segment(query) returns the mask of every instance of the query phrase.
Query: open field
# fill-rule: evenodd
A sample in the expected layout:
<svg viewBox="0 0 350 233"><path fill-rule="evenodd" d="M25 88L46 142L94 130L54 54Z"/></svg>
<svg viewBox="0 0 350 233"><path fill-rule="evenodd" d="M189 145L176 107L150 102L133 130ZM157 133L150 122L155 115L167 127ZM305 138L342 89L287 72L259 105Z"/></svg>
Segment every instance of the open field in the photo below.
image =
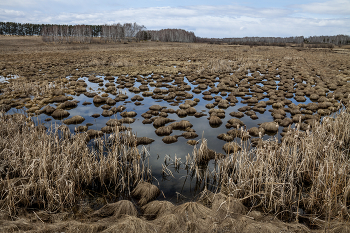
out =
<svg viewBox="0 0 350 233"><path fill-rule="evenodd" d="M137 42L121 43L66 44L43 43L40 37L0 36L0 111L0 188L1 232L12 232L17 230L37 232L63 231L112 232L134 231L249 232L259 229L268 232L349 231L350 114L348 108L350 97L350 53L347 47L330 49L289 47L259 47L186 43Z"/></svg>

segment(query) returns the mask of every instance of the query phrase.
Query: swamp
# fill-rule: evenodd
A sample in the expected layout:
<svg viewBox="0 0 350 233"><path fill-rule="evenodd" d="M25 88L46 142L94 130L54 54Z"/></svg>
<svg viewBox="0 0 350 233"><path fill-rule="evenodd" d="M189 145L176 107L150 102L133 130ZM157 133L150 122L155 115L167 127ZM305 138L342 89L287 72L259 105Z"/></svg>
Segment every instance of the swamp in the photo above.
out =
<svg viewBox="0 0 350 233"><path fill-rule="evenodd" d="M149 41L105 43L97 40L89 44L77 43L46 43L38 36L0 36L0 232L252 232L258 230L264 232L350 232L350 151L350 47L322 48L230 45L224 44L158 42Z"/></svg>

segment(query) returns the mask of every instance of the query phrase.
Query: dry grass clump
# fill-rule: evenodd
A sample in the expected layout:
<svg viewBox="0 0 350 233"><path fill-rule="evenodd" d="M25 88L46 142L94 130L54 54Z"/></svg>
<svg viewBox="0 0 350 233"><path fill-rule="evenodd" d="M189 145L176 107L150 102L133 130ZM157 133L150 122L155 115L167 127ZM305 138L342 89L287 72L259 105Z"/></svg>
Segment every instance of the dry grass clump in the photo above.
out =
<svg viewBox="0 0 350 233"><path fill-rule="evenodd" d="M179 215L171 214L167 214L169 215L163 215L153 221L158 227L159 225L159 232L170 232L168 233L177 232L185 232L186 228L186 224L183 220Z"/></svg>
<svg viewBox="0 0 350 233"><path fill-rule="evenodd" d="M257 148L251 149L242 143L241 150L217 161L215 171L211 172L212 184L222 184L222 190L234 198L241 199L246 206L274 214L278 217L286 220L295 219L304 219L321 218L328 222L337 217L348 219L349 215L348 207L350 203L348 199L350 176L350 158L349 154L350 142L350 113L345 107L333 117L324 118L322 123L316 123L311 132L307 130L305 134L297 128L289 132L280 143L272 141L264 141L258 144ZM192 165L191 169L200 169ZM194 153L193 158L199 156ZM195 173L200 176L200 172ZM203 175L208 176L208 172Z"/></svg>
<svg viewBox="0 0 350 233"><path fill-rule="evenodd" d="M174 136L165 136L162 140L164 143L169 144L176 142L177 142L177 138L180 137L176 135Z"/></svg>
<svg viewBox="0 0 350 233"><path fill-rule="evenodd" d="M207 70L212 73L230 72L232 72L232 67L234 64L234 62L229 60L214 59L210 59L208 63L208 67Z"/></svg>
<svg viewBox="0 0 350 233"><path fill-rule="evenodd" d="M274 132L274 133L278 131L278 124L277 124L274 122L265 122L263 123L259 126L267 132Z"/></svg>
<svg viewBox="0 0 350 233"><path fill-rule="evenodd" d="M48 225L44 225L41 229L34 232L62 232L71 233L78 232L93 233L97 233L102 231L106 229L106 224L100 223L92 223L94 224L88 223L83 223L76 221L67 221L69 222L64 222L56 224Z"/></svg>
<svg viewBox="0 0 350 233"><path fill-rule="evenodd" d="M213 200L215 194L207 189L206 187L200 194L200 195L197 202L198 202L209 208L211 208Z"/></svg>
<svg viewBox="0 0 350 233"><path fill-rule="evenodd" d="M214 212L217 218L221 220L225 219L227 217L234 217L238 215L244 215L247 213L247 209L242 203L239 199L236 199L232 197L228 197L221 193L217 193L219 194L215 194L213 198L212 209Z"/></svg>
<svg viewBox="0 0 350 233"><path fill-rule="evenodd" d="M198 144L198 141L194 140L188 140L187 143L188 144L193 146Z"/></svg>
<svg viewBox="0 0 350 233"><path fill-rule="evenodd" d="M77 107L77 103L72 101L64 101L66 102L62 103L58 106L57 105L57 109L67 109L65 108L69 109Z"/></svg>
<svg viewBox="0 0 350 233"><path fill-rule="evenodd" d="M221 119L217 116L211 116L209 119L209 123L211 127L215 128L219 127L222 123Z"/></svg>
<svg viewBox="0 0 350 233"><path fill-rule="evenodd" d="M75 116L74 116L70 118L63 121L63 123L68 124L66 125L71 124L81 124L84 120L85 122L85 118L81 116L77 115Z"/></svg>
<svg viewBox="0 0 350 233"><path fill-rule="evenodd" d="M22 219L18 219L20 220L12 221L1 221L0 227L0 231L4 233L10 233L18 231L26 232L35 229L35 228L29 221Z"/></svg>
<svg viewBox="0 0 350 233"><path fill-rule="evenodd" d="M132 202L128 200L122 200L115 203L111 203L104 206L100 209L91 214L90 217L108 217L113 215L113 216L118 218L122 217L126 215L131 216L137 216L138 213L136 208Z"/></svg>
<svg viewBox="0 0 350 233"><path fill-rule="evenodd" d="M138 204L142 206L153 200L158 197L158 196L160 193L160 191L157 186L151 184L147 182L143 182L143 181L139 183L138 184L133 191L132 189L131 195L139 200Z"/></svg>
<svg viewBox="0 0 350 233"><path fill-rule="evenodd" d="M70 135L63 134L57 129L53 129L48 133L37 129L32 121L25 117L11 117L1 114L0 119L0 184L1 210L9 211L12 216L18 208L34 206L52 211L61 210L74 205L88 194L89 190L106 194L129 192L132 187L142 179L146 180L151 179L151 173L144 160L148 155L145 149L143 154L139 154L133 143L136 137L131 131L120 132L118 131L105 140L100 139L96 140L93 149L84 142L89 133Z"/></svg>
<svg viewBox="0 0 350 233"><path fill-rule="evenodd" d="M23 81L24 77L19 76L17 79L13 79L7 86L7 88L4 88L2 92L3 92L4 95L13 96L19 95L21 94L26 96L33 95L31 96L36 96L50 94L55 87L54 83L50 83L47 81L32 81L34 82Z"/></svg>
<svg viewBox="0 0 350 233"><path fill-rule="evenodd" d="M146 137L137 137L136 140L136 144L139 145L147 145L152 143L153 141L154 143L154 139L153 139Z"/></svg>
<svg viewBox="0 0 350 233"><path fill-rule="evenodd" d="M163 215L167 213L169 214L172 213L172 208L173 210L174 206L171 202L167 201L159 201L155 200L145 205L141 208L143 212L143 215L148 219L153 219Z"/></svg>
<svg viewBox="0 0 350 233"><path fill-rule="evenodd" d="M242 126L244 126L244 123L240 120L236 118L231 118L233 119L228 120L228 124L231 126L229 127L238 128Z"/></svg>
<svg viewBox="0 0 350 233"><path fill-rule="evenodd" d="M157 230L157 226L152 223L146 221L136 217L132 216L126 216L123 218L115 224L107 228L107 229L101 232L106 233L111 233L118 232L123 233L123 232L127 233L132 232L158 232Z"/></svg>
<svg viewBox="0 0 350 233"><path fill-rule="evenodd" d="M235 232L246 233L257 232L261 233L282 232L311 232L305 225L297 223L291 224L284 223L276 219L272 216L269 220L263 222L255 221L247 216L240 216L236 218L226 218L218 225L214 229L216 230L213 232Z"/></svg>
<svg viewBox="0 0 350 233"><path fill-rule="evenodd" d="M167 118L162 117L158 117L153 123L153 126L157 128L160 127L161 127L170 122L174 122L175 120Z"/></svg>
<svg viewBox="0 0 350 233"><path fill-rule="evenodd" d="M213 231L210 229L217 224L215 222L213 225L212 221L210 221L202 219L197 219L195 220L186 222L186 225L185 225L187 229L185 230L188 232L209 232Z"/></svg>
<svg viewBox="0 0 350 233"><path fill-rule="evenodd" d="M193 202L188 202L174 208L174 213L183 219L183 221L187 222L191 221L195 221L199 219L206 219L212 216L212 212L210 209L199 203Z"/></svg>
<svg viewBox="0 0 350 233"><path fill-rule="evenodd" d="M172 127L168 126L163 126L161 127L156 129L155 133L159 136L167 136L171 134L172 132Z"/></svg>
<svg viewBox="0 0 350 233"><path fill-rule="evenodd" d="M185 130L187 128L191 128L193 126L189 121L185 120L181 120L180 122L175 122L170 124L169 126L173 127L172 128L172 129L177 130Z"/></svg>
<svg viewBox="0 0 350 233"><path fill-rule="evenodd" d="M67 111L62 109L57 109L53 111L51 115L54 119L62 119L67 117L71 114Z"/></svg>
<svg viewBox="0 0 350 233"><path fill-rule="evenodd" d="M193 155L192 159L192 163L196 166L203 164L207 164L208 162L209 161L218 157L220 157L223 155L219 153L218 153L213 150L209 149L207 145L207 140L202 138L201 143L198 148L195 145L192 154Z"/></svg>
<svg viewBox="0 0 350 233"><path fill-rule="evenodd" d="M333 224L332 225L331 229L332 228L330 232L335 233L349 233L350 231L350 224L347 222L342 222L340 223L338 222Z"/></svg>
<svg viewBox="0 0 350 233"><path fill-rule="evenodd" d="M223 147L223 150L228 154L235 153L241 150L241 146L238 143L234 142L227 142L229 143L225 143Z"/></svg>

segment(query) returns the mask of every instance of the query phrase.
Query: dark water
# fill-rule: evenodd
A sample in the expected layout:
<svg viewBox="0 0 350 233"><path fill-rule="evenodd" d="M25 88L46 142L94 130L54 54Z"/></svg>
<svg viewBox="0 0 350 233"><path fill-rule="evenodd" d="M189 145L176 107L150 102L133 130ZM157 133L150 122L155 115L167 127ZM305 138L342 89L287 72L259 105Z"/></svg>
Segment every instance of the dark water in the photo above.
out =
<svg viewBox="0 0 350 233"><path fill-rule="evenodd" d="M191 200L203 188L203 184L196 184L196 179L191 179L189 174L184 170L176 171L171 165L169 168L175 177L168 177L165 181L162 177L162 166L165 157L169 157L173 159L176 157L181 159L181 162L185 162L187 154L191 154L194 147L187 144L187 138L179 137L177 142L170 144L163 143L162 137L155 135L155 129L152 124L143 124L141 114L149 110L149 107L156 104L177 110L179 106L172 106L167 102L163 100L156 100L146 96L142 102L141 100L142 105L137 106L129 100L137 94L129 92L126 88L121 91L129 97L125 100L132 103L117 102L115 106L124 105L127 111L135 111L137 114L135 122L129 125L138 137L148 137L156 140L151 144L146 146L150 154L150 162L152 173L156 179L155 183L159 185L164 194L161 198L165 196L167 200L175 201L179 198L187 200ZM215 99L209 101L202 99L203 94L196 94L190 91L187 91L200 100L195 107L198 112L202 111L208 115L200 118L192 116L187 116L183 118L179 118L176 113L169 114L168 118L178 121L183 120L188 120L193 124L193 128L199 136L195 140L207 139L208 147L218 152L225 153L222 148L226 142L218 139L217 136L228 131L225 125L229 119L234 118L229 115L230 112L236 111L247 104L240 103L243 99L236 97L239 102L234 106L228 107L225 111L226 118L221 119L223 123L220 127L213 128L209 125L208 114L209 109L205 107L206 104L213 103ZM83 116L85 120L81 125L85 125L89 123L94 124L88 128L99 130L106 125L107 121L112 118L121 119L120 113L110 117L103 117L102 115L96 119L90 116L96 113L101 114L103 110L100 106L92 105L81 105L86 101L93 103L93 98L89 98L82 94L71 96L76 100L80 101L76 108L68 110L70 117L77 115ZM256 112L258 119L254 120L247 116L240 118L245 124L248 129L252 127L257 127L260 123L273 121L271 114L268 110L272 108L269 104L264 114ZM49 116L42 114L32 119L44 124L48 128L56 124L63 124L62 120L56 120ZM99 92L100 95L105 92L99 90L100 86L98 84L89 82L86 77L81 77L88 85L87 92ZM171 135L181 135L184 131L174 130ZM80 125L69 125L71 132L74 133L74 128ZM185 77L185 82L191 86L192 91L196 85L192 85ZM20 110L12 109L9 113L24 111ZM135 81L134 86L138 87L142 84ZM280 137L279 134L283 131L281 126L280 131L274 137ZM151 92L156 88L148 85ZM210 163L209 169L213 168L213 162ZM290 99L293 103L298 104L294 99ZM287 112L287 117L291 118L291 114ZM211 93L213 97L220 94ZM116 96L109 94L113 100ZM307 98L306 104L312 102ZM272 137L264 135L265 139ZM104 84L108 83L108 80L104 80ZM43 121L48 118L52 121ZM136 95L142 96L142 92ZM157 87L161 89L166 89L163 87ZM50 105L56 107L55 103ZM270 100L267 98L262 101ZM215 85L220 83L216 81ZM225 98L228 96L221 96ZM0 81L6 81L1 79ZM256 84L262 86L262 84Z"/></svg>

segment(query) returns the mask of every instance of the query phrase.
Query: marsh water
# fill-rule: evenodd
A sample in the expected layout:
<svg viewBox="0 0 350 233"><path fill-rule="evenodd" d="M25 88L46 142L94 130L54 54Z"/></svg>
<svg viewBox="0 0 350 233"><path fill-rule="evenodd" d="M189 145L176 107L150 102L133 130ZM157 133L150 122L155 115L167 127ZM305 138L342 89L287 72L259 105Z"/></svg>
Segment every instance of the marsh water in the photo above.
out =
<svg viewBox="0 0 350 233"><path fill-rule="evenodd" d="M126 111L133 111L137 113L134 123L130 124L132 131L136 133L138 137L148 137L156 140L152 143L145 146L148 150L150 155L149 162L155 181L164 194L159 198L174 201L180 199L191 200L200 192L203 187L203 183L198 184L195 179L191 179L190 175L184 170L177 170L170 166L169 167L174 177L168 176L165 180L162 174L162 166L165 158L180 158L183 163L187 154L191 154L193 150L193 146L189 145L184 137L179 137L177 142L169 144L165 144L162 140L163 136L157 136L155 129L152 124L143 124L141 115L149 110L149 107L156 104L165 107L177 110L180 106L174 106L170 103L159 98L159 100L144 96L144 100L140 101L142 105L136 105L130 99L137 94L142 96L142 92L138 93L131 92L126 88L117 90L129 96L126 100L117 102L115 106L122 105L126 107ZM240 102L244 99L237 97L238 103L225 109L225 118L221 119L223 123L219 126L214 128L209 125L208 116L209 109L204 105L215 102L213 100L205 100L202 93L197 94L190 91L186 91L193 94L193 99L197 97L200 101L194 107L197 112L202 112L208 115L198 118L192 116L188 116L181 118L175 113L169 113L168 118L178 121L183 120L187 120L193 124L193 128L198 135L198 137L194 139L199 141L203 138L207 139L208 147L217 152L225 154L223 146L226 142L217 138L219 134L225 133L229 130L225 126L228 120L232 118L229 113L234 111L237 112L239 108L248 105ZM114 118L121 119L120 113L107 117L101 116L97 118L90 117L94 114L101 114L103 110L100 105L95 105L92 99L80 93L80 95L67 95L73 97L74 100L79 101L77 107L67 110L70 114L69 118L78 114L86 119L83 123L68 125L72 133L74 133L75 128L81 125L89 125L88 128L98 130L105 126L107 121ZM256 112L258 119L253 120L249 116L245 115L240 120L244 122L246 128L257 127L264 122L272 122L273 118L270 111L272 105L267 105L265 113ZM57 125L63 124L63 120L56 120L50 116L43 114L32 117L39 124L43 124L48 128ZM102 87L101 84L89 82L87 77L79 77L88 85L86 88L88 92L94 92L100 95L104 93L102 89L106 83L110 83L102 76L96 76L104 80ZM281 138L280 134L283 127L279 127L279 132L273 136L264 135L264 139L274 137ZM197 86L190 83L185 76L184 80L186 84L191 86L191 91ZM18 110L13 107L8 113L21 112L26 108ZM181 135L184 131L176 130L170 135ZM214 98L217 94L223 98L228 96L220 93L215 94L211 94ZM153 91L156 87L148 85L149 91ZM307 96L304 104L311 103L310 99ZM138 87L142 84L136 81L133 87ZM114 99L117 95L108 94L108 97ZM293 98L289 99L297 105L299 103ZM7 79L1 77L0 82L6 82ZM214 165L212 160L209 165L209 170ZM84 102L90 102L90 105L83 105ZM263 86L263 83L256 82L257 85ZM291 118L290 112L287 112L287 117ZM143 78L152 78L152 74ZM266 101L270 99L266 98L259 101ZM59 104L53 103L52 106L55 107ZM213 87L209 87L201 92L203 92ZM168 84L176 85L172 81ZM157 87L161 89L166 89L166 87ZM220 82L214 82L216 86ZM249 72L247 76L252 75ZM240 142L240 139L234 139ZM279 81L275 81L277 85ZM115 76L116 80L119 78Z"/></svg>

